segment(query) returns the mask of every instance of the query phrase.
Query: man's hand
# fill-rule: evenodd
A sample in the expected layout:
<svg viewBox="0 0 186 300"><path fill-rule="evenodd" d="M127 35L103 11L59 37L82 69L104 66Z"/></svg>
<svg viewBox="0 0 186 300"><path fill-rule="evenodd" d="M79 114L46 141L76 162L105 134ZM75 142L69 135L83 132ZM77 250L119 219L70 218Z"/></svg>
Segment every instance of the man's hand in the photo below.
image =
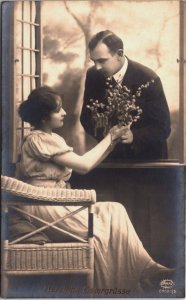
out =
<svg viewBox="0 0 186 300"><path fill-rule="evenodd" d="M121 136L121 143L124 144L131 144L133 141L133 134L131 130L129 129L131 128L126 127L124 134Z"/></svg>
<svg viewBox="0 0 186 300"><path fill-rule="evenodd" d="M112 127L109 132L110 132L110 133L112 137L112 141L116 141L119 142L119 139L120 141L123 134L124 134L126 129L125 130L125 126L117 125L116 125Z"/></svg>

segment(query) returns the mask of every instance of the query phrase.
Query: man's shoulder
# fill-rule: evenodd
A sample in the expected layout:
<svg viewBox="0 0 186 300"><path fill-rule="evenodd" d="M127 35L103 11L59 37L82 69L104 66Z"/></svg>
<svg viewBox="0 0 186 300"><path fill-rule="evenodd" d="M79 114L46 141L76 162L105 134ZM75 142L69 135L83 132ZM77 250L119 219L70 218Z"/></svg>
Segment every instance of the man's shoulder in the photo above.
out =
<svg viewBox="0 0 186 300"><path fill-rule="evenodd" d="M156 79L158 76L152 69L140 63L135 61L128 58L128 68L129 72L133 72L134 73L140 77L146 78L147 79L151 78L152 79Z"/></svg>

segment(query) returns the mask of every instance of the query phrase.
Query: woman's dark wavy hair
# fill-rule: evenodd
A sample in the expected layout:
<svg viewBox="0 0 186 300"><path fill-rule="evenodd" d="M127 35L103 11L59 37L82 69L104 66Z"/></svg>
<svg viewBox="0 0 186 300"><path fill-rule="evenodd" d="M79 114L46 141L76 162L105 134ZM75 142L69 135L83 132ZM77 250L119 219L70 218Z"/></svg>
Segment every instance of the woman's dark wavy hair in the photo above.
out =
<svg viewBox="0 0 186 300"><path fill-rule="evenodd" d="M118 51L116 50L122 49L123 51L123 41L115 34L112 31L108 30L104 30L106 31L97 32L99 33L95 34L89 42L88 46L90 50L94 50L98 43L101 42L105 44L110 50L111 52L115 53Z"/></svg>
<svg viewBox="0 0 186 300"><path fill-rule="evenodd" d="M27 100L23 101L19 107L18 112L22 120L29 123L36 128L40 126L43 119L44 120L49 119L50 117L51 112L55 111L59 105L59 101L56 100L56 96L59 96L59 94L51 88L47 86L42 86L31 91L29 95Z"/></svg>

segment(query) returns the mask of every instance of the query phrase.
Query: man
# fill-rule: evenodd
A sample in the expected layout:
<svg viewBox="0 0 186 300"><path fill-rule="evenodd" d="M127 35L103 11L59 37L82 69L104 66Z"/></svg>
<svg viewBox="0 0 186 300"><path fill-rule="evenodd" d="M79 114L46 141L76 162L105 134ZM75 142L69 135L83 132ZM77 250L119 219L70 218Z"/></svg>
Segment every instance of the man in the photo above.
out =
<svg viewBox="0 0 186 300"><path fill-rule="evenodd" d="M93 136L98 140L102 138L103 133L99 131L97 136L94 136L94 124L90 111L87 107L90 103L90 99L98 100L103 103L106 101L106 91L108 87L107 78L112 78L112 84L119 84L124 85L134 93L141 85L145 85L149 81L153 81L141 94L136 103L142 110L141 118L130 126L123 135L121 143L117 145L110 157L113 160L123 161L155 160L167 159L167 145L166 140L170 133L170 116L168 106L160 79L157 74L150 69L136 62L131 60L124 55L123 44L122 40L111 31L107 30L96 34L89 42L90 57L96 66L90 68L87 72L85 86L84 101L81 116L81 122L87 133Z"/></svg>

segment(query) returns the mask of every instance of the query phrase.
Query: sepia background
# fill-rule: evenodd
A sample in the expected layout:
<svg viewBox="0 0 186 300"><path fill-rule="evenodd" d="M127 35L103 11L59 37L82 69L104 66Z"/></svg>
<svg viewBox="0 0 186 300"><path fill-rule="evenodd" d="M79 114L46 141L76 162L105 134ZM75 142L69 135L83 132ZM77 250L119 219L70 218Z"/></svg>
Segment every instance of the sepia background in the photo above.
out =
<svg viewBox="0 0 186 300"><path fill-rule="evenodd" d="M43 38L43 83L52 86L64 95L64 107L67 112L65 126L58 132L64 136L69 144L73 146L76 152L81 153L92 147L95 143L90 137L86 135L79 121L79 117L83 100L84 82L86 71L91 64L89 57L87 46L89 40L92 35L101 30L110 29L120 36L124 42L125 53L130 59L135 60L153 69L161 78L171 113L172 132L168 140L169 154L169 159L179 159L179 131L178 127L179 119L179 64L176 62L179 57L179 1L134 1L88 0L86 1L43 1L42 8Z"/></svg>
<svg viewBox="0 0 186 300"><path fill-rule="evenodd" d="M179 160L180 135L178 128L178 122L182 115L183 102L179 97L179 83L181 90L183 83L180 82L178 58L182 59L180 52L179 22L182 35L185 21L182 11L178 9L180 3L185 7L183 1L162 0L144 1L125 0L121 1L100 0L94 1L46 1L5 1L3 5L2 18L2 107L3 111L2 118L2 174L14 177L17 158L16 146L26 133L30 132L30 127L18 119L17 108L21 101L26 99L31 89L42 84L41 76L43 73L43 82L57 89L64 97L64 106L68 114L65 125L60 134L64 135L68 142L74 145L75 151L82 152L94 142L84 132L79 120L83 96L85 73L90 63L87 50L87 43L90 37L99 30L110 29L123 38L125 49L125 53L128 57L154 69L161 78L171 113L172 125L172 133L168 140L169 148L169 158ZM136 231L146 249L156 261L169 267L176 267L175 286L177 290L177 297L183 297L184 291L184 218L184 175L182 166L168 163L164 168L158 163L158 167L146 166L101 166L93 170L85 176L73 174L70 182L72 187L96 189L97 201L113 201L121 203L125 206ZM50 297L46 288L52 282L44 276L39 280L37 276L32 277L17 278L13 277L10 285L9 298L26 297ZM59 287L69 284L69 280L65 282L61 277L54 276L52 283ZM60 293L53 293L53 297L62 297ZM7 231L7 225L3 223L4 231ZM42 17L40 21L40 10Z"/></svg>

